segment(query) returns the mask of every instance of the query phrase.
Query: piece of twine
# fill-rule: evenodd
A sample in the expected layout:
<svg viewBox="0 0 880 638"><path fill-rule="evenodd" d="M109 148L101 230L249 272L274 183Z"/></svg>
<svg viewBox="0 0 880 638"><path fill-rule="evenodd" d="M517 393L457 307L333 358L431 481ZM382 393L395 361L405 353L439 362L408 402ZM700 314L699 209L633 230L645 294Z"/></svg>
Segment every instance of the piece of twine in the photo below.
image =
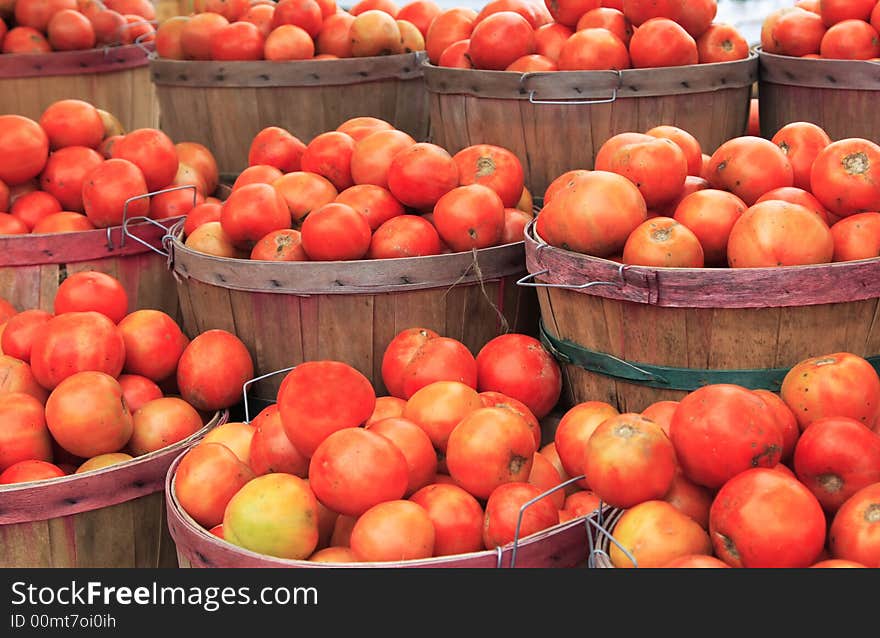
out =
<svg viewBox="0 0 880 638"><path fill-rule="evenodd" d="M476 277L482 294L485 300L495 313L498 320L499 330L499 334L506 334L510 332L510 326L508 320L499 307L491 298L488 293L485 286L485 280L478 262L478 254L476 248L471 248L472 257L472 261L456 281L453 282L443 293L444 298L457 286L465 280L472 271Z"/></svg>

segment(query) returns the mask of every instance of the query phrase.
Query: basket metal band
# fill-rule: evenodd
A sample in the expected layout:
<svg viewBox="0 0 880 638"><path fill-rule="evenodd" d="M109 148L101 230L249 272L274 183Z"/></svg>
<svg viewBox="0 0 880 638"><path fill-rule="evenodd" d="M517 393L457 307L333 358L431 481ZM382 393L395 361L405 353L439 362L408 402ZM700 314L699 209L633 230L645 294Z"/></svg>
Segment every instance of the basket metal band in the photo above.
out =
<svg viewBox="0 0 880 638"><path fill-rule="evenodd" d="M561 362L578 366L588 371L646 387L670 390L693 391L706 385L717 384L733 384L752 389L762 389L779 392L783 380L791 368L737 369L701 369L661 366L643 363L632 363L609 354L591 350L571 341L557 338L548 332L542 320L539 327L540 338L545 347ZM865 358L880 373L880 355Z"/></svg>

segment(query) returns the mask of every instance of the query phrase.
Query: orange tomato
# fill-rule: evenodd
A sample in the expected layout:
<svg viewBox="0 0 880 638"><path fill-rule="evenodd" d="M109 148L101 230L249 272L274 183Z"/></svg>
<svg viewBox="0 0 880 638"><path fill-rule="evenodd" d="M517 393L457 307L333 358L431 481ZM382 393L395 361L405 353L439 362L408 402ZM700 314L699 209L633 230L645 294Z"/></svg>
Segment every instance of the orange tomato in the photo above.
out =
<svg viewBox="0 0 880 638"><path fill-rule="evenodd" d="M731 193L713 189L705 189L691 194L684 198L675 209L674 219L693 233L703 249L704 261L706 265L718 266L727 264L727 246L731 230L737 221L748 208L741 199Z"/></svg>

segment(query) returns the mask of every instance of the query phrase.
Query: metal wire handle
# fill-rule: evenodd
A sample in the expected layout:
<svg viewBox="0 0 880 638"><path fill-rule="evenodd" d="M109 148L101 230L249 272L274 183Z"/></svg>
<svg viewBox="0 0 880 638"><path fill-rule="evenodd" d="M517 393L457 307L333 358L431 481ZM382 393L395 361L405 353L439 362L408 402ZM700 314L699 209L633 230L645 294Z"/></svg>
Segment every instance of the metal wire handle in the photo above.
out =
<svg viewBox="0 0 880 638"><path fill-rule="evenodd" d="M529 282L528 280L539 276L548 274L551 270L545 269L534 273L529 273L516 281L517 285L525 287L544 288L557 288L578 290L590 288L594 286L613 286L622 287L625 282L599 281L587 282L583 284L576 285L568 284L552 284L537 282ZM623 281L623 275L626 265L622 263L618 271Z"/></svg>
<svg viewBox="0 0 880 638"><path fill-rule="evenodd" d="M297 367L295 366L291 366L253 378L245 382L242 387L244 412L245 416L245 423L251 423L247 391L249 387L254 383L276 375L292 371Z"/></svg>
<svg viewBox="0 0 880 638"><path fill-rule="evenodd" d="M619 69L609 69L601 72L614 73L617 77L617 86L611 87L612 95L607 98L592 98L582 99L574 98L570 99L550 100L535 99L536 89L529 89L529 102L533 104L558 105L588 105L612 103L616 101L618 96L618 92L622 85L622 75ZM534 72L521 74L520 83L521 87L525 88L525 84L529 79L540 76L551 75L558 77L558 71L556 72Z"/></svg>
<svg viewBox="0 0 880 638"><path fill-rule="evenodd" d="M634 567L638 568L638 562L632 553L628 550L615 538L610 530L623 514L624 510L619 509L610 513L606 524L604 509L600 502L598 510L586 518L587 533L590 552L587 565L591 568L613 567L609 553L601 546L611 542L624 554ZM596 531L597 535L603 537L603 541L598 547L591 531L591 527ZM604 564L598 564L600 559Z"/></svg>
<svg viewBox="0 0 880 638"><path fill-rule="evenodd" d="M160 250L129 231L129 224L136 220L140 222L145 221L166 230L165 226L150 218L145 216L128 217L128 212L130 204L135 201L151 197L157 195L187 189L192 189L193 193L193 207L196 207L198 192L194 184L176 186L131 197L124 202L123 209L123 217L121 227L121 236L119 245L114 248L111 232L112 228L107 228L107 243L110 250L117 248L123 248L125 245L126 236L165 257L169 257L170 253ZM166 248L165 238L168 235L162 237L162 245Z"/></svg>

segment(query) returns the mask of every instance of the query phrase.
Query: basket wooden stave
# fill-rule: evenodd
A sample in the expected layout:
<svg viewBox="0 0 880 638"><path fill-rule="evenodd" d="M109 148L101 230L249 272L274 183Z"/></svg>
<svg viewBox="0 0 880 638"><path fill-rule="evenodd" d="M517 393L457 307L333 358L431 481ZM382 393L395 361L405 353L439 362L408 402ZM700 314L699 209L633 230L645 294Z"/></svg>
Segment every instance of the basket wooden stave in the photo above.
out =
<svg viewBox="0 0 880 638"><path fill-rule="evenodd" d="M261 375L309 360L331 359L346 362L361 371L380 393L384 388L381 377L382 354L390 341L404 328L423 327L463 342L474 354L493 337L508 332L536 334L538 311L536 294L514 284L525 272L522 242L463 254L459 253L426 257L350 262L267 262L219 258L195 252L182 243L180 227L172 229L169 261L175 275L184 328L190 338L215 327L233 332L246 344L254 360L256 374ZM254 384L254 396L274 401L281 379L273 377Z"/></svg>
<svg viewBox="0 0 880 638"><path fill-rule="evenodd" d="M198 432L184 440L160 450L108 468L46 481L0 486L0 568L19 567L134 568L177 567L176 557L166 520L164 489L166 474L176 457L214 427L225 422L228 415L225 411L218 413Z"/></svg>
<svg viewBox="0 0 880 638"><path fill-rule="evenodd" d="M150 64L150 73L162 111L162 129L174 139L199 142L212 149L222 174L237 174L246 168L250 143L259 131L269 126L283 127L306 143L321 133L334 130L347 119L360 116L371 116L385 120L420 142L428 135L428 105L421 78L422 53L333 60L310 60L290 62L220 62L153 59Z"/></svg>
<svg viewBox="0 0 880 638"><path fill-rule="evenodd" d="M159 127L159 108L153 87L149 80L149 55L153 48L151 43L78 51L31 54L8 54L0 56L0 114L16 114L38 120L45 109L54 102L65 99L81 99L109 112L118 119L126 130Z"/></svg>
<svg viewBox="0 0 880 638"><path fill-rule="evenodd" d="M623 361L628 374L621 377L619 365L612 370L588 369L560 358L564 379L564 400L570 405L590 400L606 401L624 412L640 412L656 400L680 400L690 391L711 382L728 382L777 391L787 370L805 358L844 351L871 358L880 351L880 259L796 267L759 269L678 269L629 266L548 246L528 227L526 241L527 268L540 286L537 290L544 329L553 343L568 342L602 355L602 363ZM695 385L666 387L638 374L636 370L656 366L688 371L687 378L696 380ZM591 282L606 282L579 290L575 287Z"/></svg>
<svg viewBox="0 0 880 638"><path fill-rule="evenodd" d="M453 153L473 144L486 143L507 147L520 158L526 173L526 184L535 194L542 194L552 180L570 169L592 169L596 152L609 137L627 131L644 131L659 125L678 125L697 137L705 153L711 153L723 142L746 133L751 92L759 68L756 53L741 61L655 69L634 69L619 71L574 71L518 74L510 72L444 68L424 63L424 82L430 97L431 140Z"/></svg>

